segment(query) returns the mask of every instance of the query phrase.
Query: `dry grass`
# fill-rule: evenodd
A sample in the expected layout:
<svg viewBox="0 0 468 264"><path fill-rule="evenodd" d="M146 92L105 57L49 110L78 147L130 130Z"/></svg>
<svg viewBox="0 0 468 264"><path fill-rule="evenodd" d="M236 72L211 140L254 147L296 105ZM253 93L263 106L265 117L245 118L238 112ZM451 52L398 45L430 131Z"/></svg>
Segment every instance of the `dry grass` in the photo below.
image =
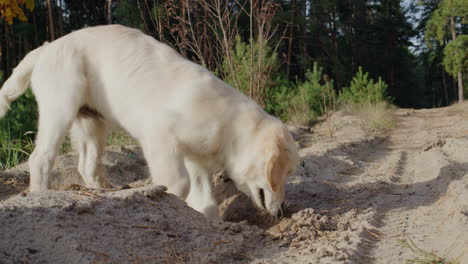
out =
<svg viewBox="0 0 468 264"><path fill-rule="evenodd" d="M138 144L136 140L126 133L122 131L112 131L107 137L107 145L114 146L118 146L133 145Z"/></svg>
<svg viewBox="0 0 468 264"><path fill-rule="evenodd" d="M345 111L349 114L358 117L360 121L360 124L363 130L372 133L385 133L396 127L396 122L394 114L394 108L388 102L382 101L374 104L369 103L365 103L360 105L348 105L344 107Z"/></svg>
<svg viewBox="0 0 468 264"><path fill-rule="evenodd" d="M410 249L411 251L417 255L417 257L413 259L408 259L407 258L406 263L410 264L412 263L427 264L459 264L459 261L455 260L451 261L444 259L438 256L433 252L429 252L422 249L417 246L416 245L412 239L408 238L408 239L397 240L402 246L403 247Z"/></svg>
<svg viewBox="0 0 468 264"><path fill-rule="evenodd" d="M107 137L107 143L105 143L109 146L120 146L133 145L137 144L136 140L124 132L122 131L112 131ZM60 155L65 154L70 152L74 149L73 148L70 137L68 136L67 135L61 147L60 151Z"/></svg>

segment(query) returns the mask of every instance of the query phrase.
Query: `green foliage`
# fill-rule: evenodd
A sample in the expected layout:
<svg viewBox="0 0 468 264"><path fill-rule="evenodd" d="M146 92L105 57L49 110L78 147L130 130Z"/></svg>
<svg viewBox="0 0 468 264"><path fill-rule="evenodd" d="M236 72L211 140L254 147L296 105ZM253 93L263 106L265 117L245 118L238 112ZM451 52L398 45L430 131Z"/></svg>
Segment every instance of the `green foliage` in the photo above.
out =
<svg viewBox="0 0 468 264"><path fill-rule="evenodd" d="M268 92L268 98L265 104L265 110L283 120L288 120L288 110L290 107L292 98L296 95L297 91L297 87L294 82L287 80L283 75L277 78L274 86Z"/></svg>
<svg viewBox="0 0 468 264"><path fill-rule="evenodd" d="M443 54L442 63L449 74L454 76L467 71L467 65L468 35L462 34L467 32L463 30L468 23L468 5L466 4L466 0L443 0L438 3L437 9L433 13L426 25L426 29L425 34L427 46L436 51L438 47L434 47L434 42L437 41L441 47L445 46L443 49ZM461 94L463 90L463 86L460 82L458 88ZM447 40L451 41L446 45ZM460 102L463 98L459 98Z"/></svg>
<svg viewBox="0 0 468 264"><path fill-rule="evenodd" d="M452 17L456 21L458 21L462 24L468 24L468 6L465 0L442 0L439 4L437 9L433 13L426 25L426 30L425 35L428 46L431 47L430 39L437 39L442 46L451 29L450 20Z"/></svg>
<svg viewBox="0 0 468 264"><path fill-rule="evenodd" d="M141 31L145 28L138 9L138 5L136 0L121 0L117 6L115 12L115 16L114 18L116 23L140 29Z"/></svg>
<svg viewBox="0 0 468 264"><path fill-rule="evenodd" d="M25 133L37 130L37 120L38 114L37 105L33 94L31 89L28 89L24 95L14 102L11 106L11 108L4 119L0 120L0 126L4 127L7 126L10 128L11 134L14 138L18 138L22 137Z"/></svg>
<svg viewBox="0 0 468 264"><path fill-rule="evenodd" d="M280 78L277 81L277 87L271 92L266 105L266 110L286 121L290 121L294 123L305 124L315 118L329 111L333 111L335 107L336 95L333 86L333 81L326 81L322 80L323 73L323 69L315 62L311 71L307 71L306 76L306 80L297 84Z"/></svg>
<svg viewBox="0 0 468 264"><path fill-rule="evenodd" d="M25 95L21 97L11 105L11 108L4 119L0 120L0 170L15 166L26 159L33 150L33 140L37 125L37 118L38 114L37 107L32 91L28 89ZM0 82L3 76L3 75L0 71Z"/></svg>
<svg viewBox="0 0 468 264"><path fill-rule="evenodd" d="M0 170L5 170L16 166L25 160L29 156L33 149L34 145L32 140L27 134L20 138L14 138L9 128L5 126L0 126Z"/></svg>
<svg viewBox="0 0 468 264"><path fill-rule="evenodd" d="M362 67L359 67L359 70L351 82L349 87L345 87L339 94L338 101L342 104L360 104L367 103L374 104L388 99L386 95L388 86L380 77L377 82L367 76L370 74L363 72Z"/></svg>
<svg viewBox="0 0 468 264"><path fill-rule="evenodd" d="M466 72L468 69L468 35L459 35L455 40L448 43L444 50L443 66L445 66L445 70L452 76L456 77L458 72Z"/></svg>
<svg viewBox="0 0 468 264"><path fill-rule="evenodd" d="M236 36L236 39L234 49L231 58L225 58L222 65L222 69L224 74L224 80L228 83L250 96L260 104L260 105L265 106L269 89L274 86L274 77L279 67L279 61L275 52L267 45L266 41L258 40L250 40L250 43L246 43L241 40L240 36Z"/></svg>
<svg viewBox="0 0 468 264"><path fill-rule="evenodd" d="M333 81L328 81L322 80L323 70L315 61L312 71L308 70L306 73L306 81L298 85L299 95L304 97L308 105L313 116L318 116L324 114L335 99L335 93L333 87Z"/></svg>
<svg viewBox="0 0 468 264"><path fill-rule="evenodd" d="M122 131L113 131L107 135L107 144L111 146L118 146L133 145L138 144L137 141L130 136L126 133Z"/></svg>

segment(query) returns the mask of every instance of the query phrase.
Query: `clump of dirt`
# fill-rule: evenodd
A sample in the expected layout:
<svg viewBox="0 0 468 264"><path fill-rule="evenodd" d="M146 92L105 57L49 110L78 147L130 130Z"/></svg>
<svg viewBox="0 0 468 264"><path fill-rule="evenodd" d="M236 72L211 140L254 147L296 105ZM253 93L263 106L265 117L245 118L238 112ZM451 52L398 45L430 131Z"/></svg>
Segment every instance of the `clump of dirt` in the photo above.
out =
<svg viewBox="0 0 468 264"><path fill-rule="evenodd" d="M18 171L13 171L0 172L0 200L7 198L26 190L29 185L29 173L26 171Z"/></svg>

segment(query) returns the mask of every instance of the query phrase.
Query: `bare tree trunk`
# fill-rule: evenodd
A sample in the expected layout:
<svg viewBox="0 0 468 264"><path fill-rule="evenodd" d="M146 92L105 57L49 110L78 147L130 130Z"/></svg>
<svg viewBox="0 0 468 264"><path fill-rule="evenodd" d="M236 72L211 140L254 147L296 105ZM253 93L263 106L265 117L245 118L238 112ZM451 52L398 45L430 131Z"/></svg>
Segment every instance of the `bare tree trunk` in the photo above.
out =
<svg viewBox="0 0 468 264"><path fill-rule="evenodd" d="M112 24L112 0L106 0L107 6L107 17L106 15L107 24Z"/></svg>
<svg viewBox="0 0 468 264"><path fill-rule="evenodd" d="M5 65L6 65L5 69L4 76L9 76L11 68L10 53L11 52L10 45L10 37L7 23L4 23L5 27Z"/></svg>
<svg viewBox="0 0 468 264"><path fill-rule="evenodd" d="M459 102L462 102L464 99L463 81L463 80L461 71L460 73L459 71L457 75L458 79L459 95Z"/></svg>
<svg viewBox="0 0 468 264"><path fill-rule="evenodd" d="M37 22L36 14L37 13L33 12L33 19L34 35L34 44L33 46L35 47L39 45L38 31Z"/></svg>
<svg viewBox="0 0 468 264"><path fill-rule="evenodd" d="M458 96L459 102L462 102L464 98L463 83L462 73L460 72L457 73L458 85ZM450 20L451 27L452 41L455 41L456 37L455 24L454 17L451 17Z"/></svg>
<svg viewBox="0 0 468 264"><path fill-rule="evenodd" d="M444 92L445 100L447 106L449 104L448 91L446 80L446 78L445 71L443 67L441 67L442 76Z"/></svg>
<svg viewBox="0 0 468 264"><path fill-rule="evenodd" d="M58 18L59 24L59 36L63 36L64 35L63 26L63 13L62 4L62 0L58 0L58 5L59 9L58 13L59 19Z"/></svg>
<svg viewBox="0 0 468 264"><path fill-rule="evenodd" d="M50 41L53 41L55 38L54 25L53 21L52 4L51 0L47 0L48 8L49 25Z"/></svg>
<svg viewBox="0 0 468 264"><path fill-rule="evenodd" d="M288 44L287 65L286 75L289 80L290 74L291 63L292 55L293 33L295 23L296 7L296 0L292 0L291 3L291 13L292 11L290 23L289 28L290 26L290 28Z"/></svg>

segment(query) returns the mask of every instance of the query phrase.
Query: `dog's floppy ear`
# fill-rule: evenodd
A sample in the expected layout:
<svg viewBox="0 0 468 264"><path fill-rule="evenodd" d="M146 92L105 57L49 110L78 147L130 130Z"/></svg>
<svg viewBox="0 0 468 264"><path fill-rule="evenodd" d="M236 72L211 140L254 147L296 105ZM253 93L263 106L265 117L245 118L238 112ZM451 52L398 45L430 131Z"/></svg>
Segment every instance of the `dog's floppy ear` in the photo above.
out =
<svg viewBox="0 0 468 264"><path fill-rule="evenodd" d="M269 149L269 158L267 159L266 168L266 174L267 180L271 189L273 192L277 192L282 182L282 165L283 161L281 159L280 150L278 146L274 146L270 148Z"/></svg>

